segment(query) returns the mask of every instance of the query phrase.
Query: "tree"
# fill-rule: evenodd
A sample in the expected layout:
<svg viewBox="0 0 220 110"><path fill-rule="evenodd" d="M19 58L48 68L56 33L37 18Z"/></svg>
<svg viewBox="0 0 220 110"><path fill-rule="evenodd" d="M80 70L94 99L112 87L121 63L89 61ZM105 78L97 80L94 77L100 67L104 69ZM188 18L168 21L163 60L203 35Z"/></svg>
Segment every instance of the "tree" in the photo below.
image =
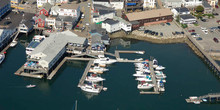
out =
<svg viewBox="0 0 220 110"><path fill-rule="evenodd" d="M201 6L197 6L196 8L196 12L199 13L203 13L204 9L203 6L199 5Z"/></svg>

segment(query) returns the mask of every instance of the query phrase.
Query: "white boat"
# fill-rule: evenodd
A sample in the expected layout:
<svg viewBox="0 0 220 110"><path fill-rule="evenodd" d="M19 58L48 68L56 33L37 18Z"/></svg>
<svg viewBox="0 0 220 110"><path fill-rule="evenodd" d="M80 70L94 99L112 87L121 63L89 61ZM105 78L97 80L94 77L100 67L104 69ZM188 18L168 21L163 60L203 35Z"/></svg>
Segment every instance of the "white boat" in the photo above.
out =
<svg viewBox="0 0 220 110"><path fill-rule="evenodd" d="M108 69L101 67L97 66L93 66L95 67L90 68L89 72L98 73L103 73L104 71L108 71Z"/></svg>
<svg viewBox="0 0 220 110"><path fill-rule="evenodd" d="M152 78L148 75L145 77L137 77L135 80L148 82L152 82Z"/></svg>
<svg viewBox="0 0 220 110"><path fill-rule="evenodd" d="M159 71L164 69L166 68L160 65L156 67L156 70L160 70Z"/></svg>
<svg viewBox="0 0 220 110"><path fill-rule="evenodd" d="M159 79L165 79L167 76L164 74L156 74L156 78Z"/></svg>
<svg viewBox="0 0 220 110"><path fill-rule="evenodd" d="M159 90L160 91L164 92L165 90L164 84L163 81L159 81L158 83L157 81L157 86Z"/></svg>
<svg viewBox="0 0 220 110"><path fill-rule="evenodd" d="M35 85L30 84L25 87L27 88L33 88L37 86Z"/></svg>
<svg viewBox="0 0 220 110"><path fill-rule="evenodd" d="M143 58L138 58L140 59L134 59L137 61L143 61Z"/></svg>
<svg viewBox="0 0 220 110"><path fill-rule="evenodd" d="M139 70L135 72L138 74L150 74L150 72L143 71L139 71Z"/></svg>
<svg viewBox="0 0 220 110"><path fill-rule="evenodd" d="M132 75L135 77L146 77L148 75L144 74L139 74L137 73Z"/></svg>
<svg viewBox="0 0 220 110"><path fill-rule="evenodd" d="M87 76L85 80L87 81L94 82L100 82L105 80L105 79L100 77L95 74L90 75L92 76Z"/></svg>
<svg viewBox="0 0 220 110"><path fill-rule="evenodd" d="M10 45L10 47L15 47L17 45L17 41L15 40L13 40Z"/></svg>
<svg viewBox="0 0 220 110"><path fill-rule="evenodd" d="M157 79L157 81L161 81L164 83L166 83L166 80L162 79L162 80L161 79Z"/></svg>
<svg viewBox="0 0 220 110"><path fill-rule="evenodd" d="M93 93L100 93L101 90L99 90L101 89L96 86L98 85L90 85L86 84L80 87L83 91Z"/></svg>
<svg viewBox="0 0 220 110"><path fill-rule="evenodd" d="M153 71L157 74L165 74L161 71Z"/></svg>
<svg viewBox="0 0 220 110"><path fill-rule="evenodd" d="M26 54L29 55L41 42L47 37L39 35L35 35L32 40L26 48Z"/></svg>
<svg viewBox="0 0 220 110"><path fill-rule="evenodd" d="M146 72L150 73L151 71L149 69L137 68L135 69L138 71Z"/></svg>
<svg viewBox="0 0 220 110"><path fill-rule="evenodd" d="M99 58L94 60L94 63L109 64L111 64L116 62L118 60L107 58L109 57L101 57Z"/></svg>
<svg viewBox="0 0 220 110"><path fill-rule="evenodd" d="M200 104L200 101L193 101L194 104Z"/></svg>
<svg viewBox="0 0 220 110"><path fill-rule="evenodd" d="M107 87L103 87L103 90L106 91L107 91Z"/></svg>
<svg viewBox="0 0 220 110"><path fill-rule="evenodd" d="M93 63L92 66L95 66L106 67L106 64L98 63Z"/></svg>
<svg viewBox="0 0 220 110"><path fill-rule="evenodd" d="M138 51L135 53L140 54L144 54L144 51Z"/></svg>
<svg viewBox="0 0 220 110"><path fill-rule="evenodd" d="M156 68L158 65L158 61L155 59L153 59L153 68Z"/></svg>
<svg viewBox="0 0 220 110"><path fill-rule="evenodd" d="M5 58L5 54L3 53L1 54L0 55L0 65L2 63Z"/></svg>
<svg viewBox="0 0 220 110"><path fill-rule="evenodd" d="M146 83L141 82L141 83L137 85L138 90L139 89L143 89L147 90L152 88L153 87L155 86L152 84L147 83L145 82Z"/></svg>

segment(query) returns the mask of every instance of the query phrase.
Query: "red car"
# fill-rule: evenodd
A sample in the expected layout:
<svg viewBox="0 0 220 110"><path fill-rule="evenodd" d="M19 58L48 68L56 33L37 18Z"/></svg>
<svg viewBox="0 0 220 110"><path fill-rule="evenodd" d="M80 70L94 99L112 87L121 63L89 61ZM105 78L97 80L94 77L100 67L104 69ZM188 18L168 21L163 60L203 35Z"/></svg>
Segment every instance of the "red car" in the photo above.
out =
<svg viewBox="0 0 220 110"><path fill-rule="evenodd" d="M215 36L213 39L217 44L219 41Z"/></svg>
<svg viewBox="0 0 220 110"><path fill-rule="evenodd" d="M195 30L193 28L192 30L188 30L188 32L195 32Z"/></svg>
<svg viewBox="0 0 220 110"><path fill-rule="evenodd" d="M220 20L215 21L218 23L220 22Z"/></svg>
<svg viewBox="0 0 220 110"><path fill-rule="evenodd" d="M215 5L215 8L219 8L218 5Z"/></svg>

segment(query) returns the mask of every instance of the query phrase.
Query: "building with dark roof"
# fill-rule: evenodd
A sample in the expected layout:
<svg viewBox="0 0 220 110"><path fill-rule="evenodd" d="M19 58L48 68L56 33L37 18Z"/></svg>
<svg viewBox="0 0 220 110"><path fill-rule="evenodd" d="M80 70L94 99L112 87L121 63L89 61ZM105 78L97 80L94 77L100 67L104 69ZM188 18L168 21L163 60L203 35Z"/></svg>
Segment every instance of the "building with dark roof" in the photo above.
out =
<svg viewBox="0 0 220 110"><path fill-rule="evenodd" d="M174 19L175 18L179 15L190 14L190 12L188 8L184 7L176 7L178 8L174 8L171 10L173 14Z"/></svg>
<svg viewBox="0 0 220 110"><path fill-rule="evenodd" d="M121 30L120 24L119 21L118 21L111 19L106 19L106 20L102 22L102 28L107 29L105 30L109 33L111 33Z"/></svg>
<svg viewBox="0 0 220 110"><path fill-rule="evenodd" d="M211 14L213 12L213 8L208 2L204 0L202 4L204 8L204 14Z"/></svg>
<svg viewBox="0 0 220 110"><path fill-rule="evenodd" d="M98 23L102 22L107 19L110 18L108 19L113 19L113 17L114 17L116 12L115 11L113 8L111 8L104 6L97 4L99 5L95 4L94 3L94 8L92 9L93 11L93 22Z"/></svg>
<svg viewBox="0 0 220 110"><path fill-rule="evenodd" d="M185 24L192 24L197 22L196 18L190 14L184 14L186 15L182 15L178 16L180 17L180 23Z"/></svg>
<svg viewBox="0 0 220 110"><path fill-rule="evenodd" d="M0 0L0 18L11 9L11 7L10 0Z"/></svg>

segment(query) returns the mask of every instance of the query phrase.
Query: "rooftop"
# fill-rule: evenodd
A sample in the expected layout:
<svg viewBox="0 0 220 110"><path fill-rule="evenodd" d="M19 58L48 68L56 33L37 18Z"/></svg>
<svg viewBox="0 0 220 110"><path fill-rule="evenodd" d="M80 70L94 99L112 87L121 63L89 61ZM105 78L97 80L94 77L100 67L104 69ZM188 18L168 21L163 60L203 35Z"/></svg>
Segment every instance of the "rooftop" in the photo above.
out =
<svg viewBox="0 0 220 110"><path fill-rule="evenodd" d="M172 11L171 13L170 9L166 8L164 9L157 9L148 11L136 12L126 14L127 17L129 21L141 20L144 19L153 18L157 17L164 16L172 15Z"/></svg>
<svg viewBox="0 0 220 110"><path fill-rule="evenodd" d="M178 7L174 9L179 13L185 12L189 12L189 9L185 7Z"/></svg>
<svg viewBox="0 0 220 110"><path fill-rule="evenodd" d="M57 5L61 8L66 9L77 9L79 5L80 4L71 3L73 4L65 4Z"/></svg>
<svg viewBox="0 0 220 110"><path fill-rule="evenodd" d="M111 13L115 13L115 11L113 10L106 10L100 9L99 11L99 15L103 15Z"/></svg>
<svg viewBox="0 0 220 110"><path fill-rule="evenodd" d="M125 20L120 17L114 16L113 19L116 20L117 20L124 23L125 24L131 24L131 23Z"/></svg>
<svg viewBox="0 0 220 110"><path fill-rule="evenodd" d="M207 1L203 0L203 1L202 5L206 8L211 8L212 7Z"/></svg>
<svg viewBox="0 0 220 110"><path fill-rule="evenodd" d="M109 19L105 19L107 20L103 21L103 23L106 23L111 25L119 23L120 22L115 20Z"/></svg>
<svg viewBox="0 0 220 110"><path fill-rule="evenodd" d="M190 14L186 14L184 15L180 15L180 18L185 19L195 19L195 17Z"/></svg>
<svg viewBox="0 0 220 110"><path fill-rule="evenodd" d="M48 3L46 3L41 7L48 11L51 9L52 5L51 4L47 2Z"/></svg>

